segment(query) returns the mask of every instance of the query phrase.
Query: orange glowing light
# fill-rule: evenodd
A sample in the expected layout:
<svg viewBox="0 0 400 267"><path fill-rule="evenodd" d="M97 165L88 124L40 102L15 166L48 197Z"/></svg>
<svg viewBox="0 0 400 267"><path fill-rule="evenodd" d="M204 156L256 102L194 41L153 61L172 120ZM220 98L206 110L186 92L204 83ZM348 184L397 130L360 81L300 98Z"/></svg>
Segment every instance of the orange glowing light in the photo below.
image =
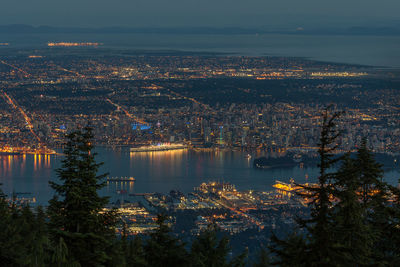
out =
<svg viewBox="0 0 400 267"><path fill-rule="evenodd" d="M80 42L82 43L76 42L50 42L46 44L50 47L77 47L94 46L96 47L102 45L102 43L93 42L95 43L89 42Z"/></svg>
<svg viewBox="0 0 400 267"><path fill-rule="evenodd" d="M119 105L113 102L108 98L107 97L106 101L113 105L124 112L128 117L134 120L138 123L143 124L148 124L145 121L131 114L125 109Z"/></svg>

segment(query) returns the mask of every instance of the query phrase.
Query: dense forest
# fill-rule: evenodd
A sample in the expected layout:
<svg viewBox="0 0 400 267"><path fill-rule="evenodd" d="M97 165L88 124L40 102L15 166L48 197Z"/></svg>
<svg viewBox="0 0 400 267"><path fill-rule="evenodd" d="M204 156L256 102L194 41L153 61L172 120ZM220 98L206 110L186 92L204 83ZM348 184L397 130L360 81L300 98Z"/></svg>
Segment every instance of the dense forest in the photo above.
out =
<svg viewBox="0 0 400 267"><path fill-rule="evenodd" d="M339 156L335 153L336 139L340 134L335 120L341 115L328 109L323 111L319 149L319 167L320 171L317 184L304 186L301 195L309 204L310 216L306 218L297 218L297 226L286 238L279 238L273 234L269 243L260 249L258 259L248 259L246 248L237 255L232 255L229 238L221 234L216 225L211 224L190 244L186 244L171 232L170 219L167 215L160 214L157 220L158 228L147 236L131 238L125 230L120 237L115 234L115 226L120 223L117 210L105 210L109 198L98 196L98 190L104 186L103 180L106 174L97 174L101 163L97 163L93 151L92 132L89 127L69 133L67 137L62 165L57 171L60 183L50 182L55 194L46 208L38 208L33 210L28 206L18 206L12 200L8 201L3 193L0 197L0 266L220 266L400 266L400 189L384 182L382 166L376 162L364 138L356 155L347 154Z"/></svg>

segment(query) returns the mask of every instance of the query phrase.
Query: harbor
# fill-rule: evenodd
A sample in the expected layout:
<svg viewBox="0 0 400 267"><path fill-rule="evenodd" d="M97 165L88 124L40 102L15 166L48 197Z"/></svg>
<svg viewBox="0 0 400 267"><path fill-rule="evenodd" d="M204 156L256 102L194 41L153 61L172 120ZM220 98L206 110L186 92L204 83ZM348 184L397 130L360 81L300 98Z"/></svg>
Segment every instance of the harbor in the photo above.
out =
<svg viewBox="0 0 400 267"><path fill-rule="evenodd" d="M298 164L291 168L273 168L260 170L253 167L253 160L261 155L253 153L253 158L249 160L245 157L248 152L234 151L220 152L222 151L196 152L188 149L156 152L131 153L128 147L116 150L104 147L99 147L94 151L98 153L97 160L104 163L99 170L99 174L108 173L103 180L108 185L99 192L104 196L110 196L110 201L116 201L119 197L116 190L126 190L127 194L150 193L156 192L167 193L173 188L187 194L203 182L214 181L217 176L221 182L228 182L235 185L238 190L249 190L268 191L272 190L276 180L286 183L292 178L298 183L313 183L320 173L317 167L307 167L301 168ZM49 186L49 181L59 182L56 171L61 165L61 161L65 158L55 155L46 155L27 154L20 156L0 156L0 180L4 193L10 196L13 191L20 192L32 192L32 196L37 196L37 204L44 205L53 197L54 192ZM385 172L385 180L396 186L400 175L397 170ZM124 179L117 181L107 181L107 177L134 177L134 181Z"/></svg>

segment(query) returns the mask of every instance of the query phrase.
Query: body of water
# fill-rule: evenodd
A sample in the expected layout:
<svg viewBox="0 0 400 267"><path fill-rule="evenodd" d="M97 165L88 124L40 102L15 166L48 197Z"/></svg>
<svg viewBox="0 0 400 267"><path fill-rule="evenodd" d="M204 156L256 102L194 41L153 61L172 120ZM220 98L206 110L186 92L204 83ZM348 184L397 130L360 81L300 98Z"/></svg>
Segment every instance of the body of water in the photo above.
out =
<svg viewBox="0 0 400 267"><path fill-rule="evenodd" d="M30 48L45 47L47 42L99 42L104 44L103 48L158 50L174 50L202 52L236 53L240 55L261 56L265 55L274 56L304 57L324 61L387 67L400 68L400 36L362 36L340 35L308 35L268 34L246 35L225 35L215 34L211 35L199 34L22 34L9 34L0 36L0 42L6 42L11 43L9 47Z"/></svg>
<svg viewBox="0 0 400 267"><path fill-rule="evenodd" d="M244 190L251 189L265 191L272 190L272 186L276 180L287 182L292 178L299 183L315 181L318 174L318 168L282 168L263 170L257 170L252 167L252 159L245 158L245 153L239 152L197 152L185 150L160 152L130 153L128 149L123 149L118 151L105 148L98 148L97 160L105 163L101 170L103 172L109 172L109 176L131 176L136 178L135 183L108 183L106 187L100 194L111 196L112 202L122 197L116 192L121 189L131 193L168 192L173 189L188 193L203 182L214 181L222 181L229 182L237 186L238 190ZM26 155L22 156L0 156L0 182L5 193L9 195L13 192L31 192L31 196L37 198L39 204L45 204L52 197L53 193L47 182L58 180L55 171L60 165L63 156L54 156ZM385 174L386 181L396 185L400 174L396 171L390 171ZM130 197L124 196L125 200Z"/></svg>

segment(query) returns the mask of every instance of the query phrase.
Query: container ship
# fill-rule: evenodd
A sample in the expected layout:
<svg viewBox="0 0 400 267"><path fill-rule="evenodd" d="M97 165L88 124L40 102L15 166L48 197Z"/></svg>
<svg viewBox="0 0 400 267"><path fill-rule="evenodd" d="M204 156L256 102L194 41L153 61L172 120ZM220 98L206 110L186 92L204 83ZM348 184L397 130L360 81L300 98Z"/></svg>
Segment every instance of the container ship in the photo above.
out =
<svg viewBox="0 0 400 267"><path fill-rule="evenodd" d="M187 147L186 145L182 144L174 143L176 144L164 143L160 143L160 144L145 146L130 148L130 152L153 152L162 151L177 150L186 149Z"/></svg>

